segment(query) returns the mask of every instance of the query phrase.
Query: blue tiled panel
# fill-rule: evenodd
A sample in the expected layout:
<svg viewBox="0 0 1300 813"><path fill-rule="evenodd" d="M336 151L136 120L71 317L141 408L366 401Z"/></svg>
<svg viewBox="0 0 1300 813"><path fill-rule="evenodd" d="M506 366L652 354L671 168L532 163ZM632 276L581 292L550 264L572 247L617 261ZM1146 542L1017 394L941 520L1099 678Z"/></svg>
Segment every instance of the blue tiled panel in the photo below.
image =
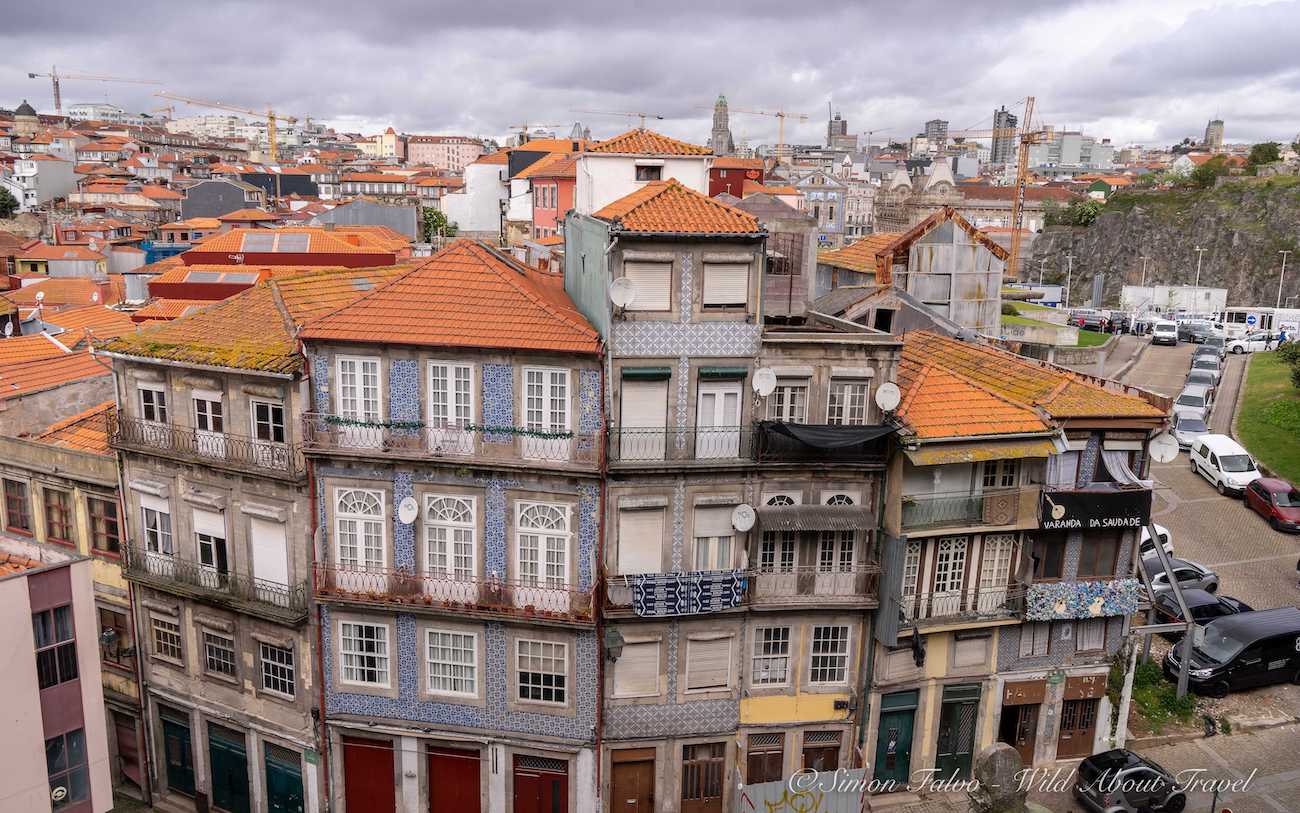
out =
<svg viewBox="0 0 1300 813"><path fill-rule="evenodd" d="M389 421L421 421L421 407L419 361L412 359L395 359L390 362L389 381ZM416 430L393 430L399 433L410 433Z"/></svg>
<svg viewBox="0 0 1300 813"><path fill-rule="evenodd" d="M418 691L423 672L415 616L400 613L396 615L397 639L396 649L398 698L380 697L342 690L336 685L333 648L335 640L330 608L322 607L323 622L330 633L324 637L325 692L327 713L377 717L398 720L560 737L579 742L589 742L595 721L597 647L594 632L581 632L574 636L574 716L529 712L511 712L508 707L512 685L508 667L507 637L503 624L491 622L484 625L486 661L480 672L485 688L485 707L420 700Z"/></svg>
<svg viewBox="0 0 1300 813"><path fill-rule="evenodd" d="M673 493L672 513L673 519L671 547L671 557L673 572L683 572L682 564L684 551L685 507L686 494L685 485L685 478L678 476Z"/></svg>
<svg viewBox="0 0 1300 813"><path fill-rule="evenodd" d="M309 356L311 375L311 384L315 407L315 411L322 413L328 413L332 412L331 397L331 369L328 357L323 354L313 354Z"/></svg>
<svg viewBox="0 0 1300 813"><path fill-rule="evenodd" d="M693 254L687 253L681 257L681 268L679 322L684 323L691 322L693 302Z"/></svg>
<svg viewBox="0 0 1300 813"><path fill-rule="evenodd" d="M483 364L481 369L482 377L482 399L483 417L482 422L484 426L495 426L512 427L516 425L514 415L513 366L508 364ZM514 443L514 435L499 433L485 433L484 441L494 443Z"/></svg>
<svg viewBox="0 0 1300 813"><path fill-rule="evenodd" d="M595 560L599 533L599 486L588 482L579 486L578 514L577 523L578 588L583 591L591 589L593 585L593 564Z"/></svg>
<svg viewBox="0 0 1300 813"><path fill-rule="evenodd" d="M1081 452L1077 484L1085 485L1095 480L1101 447L1101 434L1093 433L1089 438L1086 448Z"/></svg>
<svg viewBox="0 0 1300 813"><path fill-rule="evenodd" d="M391 507L392 534L394 547L394 564L396 568L416 572L416 550L415 529L418 522L410 524L402 523L398 517L398 508L404 499L413 495L412 476L408 471L393 471L393 503Z"/></svg>
<svg viewBox="0 0 1300 813"><path fill-rule="evenodd" d="M580 411L578 425L578 431L584 433L592 433L600 431L603 427L602 401L601 394L601 375L599 370L580 370L578 374L579 378L579 385Z"/></svg>
<svg viewBox="0 0 1300 813"><path fill-rule="evenodd" d="M486 483L484 542L484 557L487 576L498 576L505 579L507 572L506 518L507 504L505 493L506 485L504 481L491 480Z"/></svg>

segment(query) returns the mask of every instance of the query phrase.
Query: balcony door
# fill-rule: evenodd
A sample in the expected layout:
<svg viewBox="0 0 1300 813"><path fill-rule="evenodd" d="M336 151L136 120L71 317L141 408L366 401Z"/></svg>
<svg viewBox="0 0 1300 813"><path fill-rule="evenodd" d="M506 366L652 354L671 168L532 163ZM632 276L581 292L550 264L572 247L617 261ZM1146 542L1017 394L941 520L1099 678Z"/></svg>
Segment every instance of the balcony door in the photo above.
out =
<svg viewBox="0 0 1300 813"><path fill-rule="evenodd" d="M475 544L476 528L475 498L450 495L428 495L425 499L425 577L423 581L424 594L438 600L474 604L478 599L478 587Z"/></svg>
<svg viewBox="0 0 1300 813"><path fill-rule="evenodd" d="M218 459L224 459L226 455L226 437L224 431L224 418L222 397L220 392L212 391L194 390L192 400L196 450L201 456Z"/></svg>
<svg viewBox="0 0 1300 813"><path fill-rule="evenodd" d="M468 427L473 424L474 418L472 399L472 369L471 365L443 362L429 362L429 398L428 421L425 429L427 450L448 454L471 454L474 448L474 434Z"/></svg>
<svg viewBox="0 0 1300 813"><path fill-rule="evenodd" d="M1008 596L1008 587L1011 566L1014 559L1017 540L1014 534L992 534L984 536L977 600L977 609L980 614L993 613L1005 606Z"/></svg>
<svg viewBox="0 0 1300 813"><path fill-rule="evenodd" d="M379 358L339 357L337 365L337 414L341 422L336 428L339 446L356 448L375 448L383 445L383 429L377 425L381 419L381 392Z"/></svg>
<svg viewBox="0 0 1300 813"><path fill-rule="evenodd" d="M518 607L529 607L550 612L569 613L570 512L568 506L543 503L521 503L517 506L516 523L517 532L516 561L517 583L514 587L514 604Z"/></svg>
<svg viewBox="0 0 1300 813"><path fill-rule="evenodd" d="M695 455L696 459L733 459L739 457L740 445L741 393L742 381L726 381L722 382L703 382L699 383Z"/></svg>
<svg viewBox="0 0 1300 813"><path fill-rule="evenodd" d="M819 595L836 596L852 595L855 591L857 531L848 530L832 531L824 530L818 533L816 561L815 593ZM829 506L851 506L857 504L860 496L856 493L844 493L823 494L823 503Z"/></svg>
<svg viewBox="0 0 1300 813"><path fill-rule="evenodd" d="M764 530L759 543L757 576L759 596L783 596L788 597L797 595L798 532L789 530ZM777 507L798 505L800 501L798 493L769 495L764 501L767 506Z"/></svg>
<svg viewBox="0 0 1300 813"><path fill-rule="evenodd" d="M522 456L528 459L563 462L569 460L571 443L570 424L570 403L571 393L568 370L543 368L525 368L523 372L525 389L524 396L525 427L529 432L522 437Z"/></svg>
<svg viewBox="0 0 1300 813"><path fill-rule="evenodd" d="M283 606L289 605L287 546L285 523L254 517L250 521L250 530L252 565L256 593L259 600Z"/></svg>
<svg viewBox="0 0 1300 813"><path fill-rule="evenodd" d="M667 414L668 380L630 380L625 378L622 382L621 393L621 423L618 435L619 460L663 460L667 451Z"/></svg>
<svg viewBox="0 0 1300 813"><path fill-rule="evenodd" d="M969 537L941 537L937 544L934 585L931 604L933 616L947 616L959 613L962 606L962 596Z"/></svg>
<svg viewBox="0 0 1300 813"><path fill-rule="evenodd" d="M229 554L227 546L225 521L222 513L199 510L192 511L193 530L195 534L200 581L203 586L214 589L224 589L228 584L230 572Z"/></svg>
<svg viewBox="0 0 1300 813"><path fill-rule="evenodd" d="M176 569L173 536L169 503L165 500L151 495L141 494L140 499L142 528L145 546L144 557L146 570L151 574L167 577L174 577Z"/></svg>
<svg viewBox="0 0 1300 813"><path fill-rule="evenodd" d="M339 489L335 491L336 533L336 559L338 567L335 586L351 592L385 592L387 579L383 573L386 563L384 535L385 516L383 492L358 489Z"/></svg>

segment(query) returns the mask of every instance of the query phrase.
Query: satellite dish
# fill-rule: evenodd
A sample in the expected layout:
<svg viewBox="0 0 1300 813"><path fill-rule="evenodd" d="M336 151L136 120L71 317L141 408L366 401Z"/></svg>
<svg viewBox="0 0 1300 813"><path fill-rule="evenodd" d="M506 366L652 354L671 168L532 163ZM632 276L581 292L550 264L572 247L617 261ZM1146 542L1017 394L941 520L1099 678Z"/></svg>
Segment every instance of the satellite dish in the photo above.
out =
<svg viewBox="0 0 1300 813"><path fill-rule="evenodd" d="M777 378L774 371L766 366L755 370L751 383L754 392L760 396L765 397L771 394L775 389L777 382Z"/></svg>
<svg viewBox="0 0 1300 813"><path fill-rule="evenodd" d="M613 280L608 287L608 294L611 301L616 307L625 308L634 301L636 293L636 287L632 280L626 277L620 277Z"/></svg>
<svg viewBox="0 0 1300 813"><path fill-rule="evenodd" d="M1164 432L1151 440L1148 446L1148 451L1151 457L1155 462L1163 464L1171 462L1176 459L1179 451L1179 445L1176 439L1169 432Z"/></svg>
<svg viewBox="0 0 1300 813"><path fill-rule="evenodd" d="M12 322L6 322L4 326L4 333L5 337L10 337L13 333L13 326Z"/></svg>
<svg viewBox="0 0 1300 813"><path fill-rule="evenodd" d="M754 526L756 519L756 514L753 508L749 504L742 503L735 507L731 515L732 526L738 531L743 532L747 532Z"/></svg>
<svg viewBox="0 0 1300 813"><path fill-rule="evenodd" d="M39 303L44 301L45 296L45 291L38 291L35 295L35 301Z"/></svg>
<svg viewBox="0 0 1300 813"><path fill-rule="evenodd" d="M891 382L886 382L878 387L875 394L875 402L880 409L885 412L891 412L896 409L901 401L901 392L898 386Z"/></svg>
<svg viewBox="0 0 1300 813"><path fill-rule="evenodd" d="M406 496L399 505L398 517L401 522L408 525L412 524L418 516L419 508L417 500L411 496Z"/></svg>

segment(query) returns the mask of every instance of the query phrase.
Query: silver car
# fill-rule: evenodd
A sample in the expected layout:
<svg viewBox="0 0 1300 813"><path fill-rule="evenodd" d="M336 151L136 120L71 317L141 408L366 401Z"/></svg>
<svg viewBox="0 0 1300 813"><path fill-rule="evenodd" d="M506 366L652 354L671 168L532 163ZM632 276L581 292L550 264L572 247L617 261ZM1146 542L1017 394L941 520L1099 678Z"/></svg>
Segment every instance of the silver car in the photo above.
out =
<svg viewBox="0 0 1300 813"><path fill-rule="evenodd" d="M1203 420L1208 420L1213 406L1213 394L1210 388L1203 385L1187 385L1175 401L1173 407L1175 418L1186 415L1199 418Z"/></svg>
<svg viewBox="0 0 1300 813"><path fill-rule="evenodd" d="M1204 419L1188 414L1181 414L1176 417L1173 433L1181 448L1189 448L1201 437L1211 433Z"/></svg>
<svg viewBox="0 0 1300 813"><path fill-rule="evenodd" d="M1216 573L1200 564L1187 560L1170 558L1170 567L1180 587L1185 590L1194 588L1204 590L1209 593L1215 593L1219 586L1219 578ZM1157 555L1141 559L1142 565L1150 580L1153 592L1159 594L1172 591L1169 576L1165 572Z"/></svg>
<svg viewBox="0 0 1300 813"><path fill-rule="evenodd" d="M1210 357L1201 356L1194 359L1191 368L1190 372L1203 372L1211 374L1214 378L1214 382L1217 386L1221 375L1221 369L1217 359Z"/></svg>

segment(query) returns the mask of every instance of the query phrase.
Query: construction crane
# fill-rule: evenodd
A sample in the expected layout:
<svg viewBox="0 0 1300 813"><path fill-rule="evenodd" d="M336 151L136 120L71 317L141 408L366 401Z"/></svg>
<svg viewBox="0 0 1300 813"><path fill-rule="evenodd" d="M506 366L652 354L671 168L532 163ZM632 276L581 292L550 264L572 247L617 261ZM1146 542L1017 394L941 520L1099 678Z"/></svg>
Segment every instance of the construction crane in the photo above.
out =
<svg viewBox="0 0 1300 813"><path fill-rule="evenodd" d="M52 83L54 107L57 115L62 115L61 88L61 81L69 80L161 85L163 81L150 79L135 79L92 74L74 73L59 73L56 67L52 67L50 73L28 72L29 78L50 78Z"/></svg>
<svg viewBox="0 0 1300 813"><path fill-rule="evenodd" d="M183 96L164 91L160 91L153 94L158 97L202 107L229 111L265 118L267 122L267 134L269 145L269 156L272 164L278 164L277 127L277 122L284 122L288 124L294 124L299 120L295 117L276 114L272 108L268 106L264 112L217 101L212 101Z"/></svg>
<svg viewBox="0 0 1300 813"><path fill-rule="evenodd" d="M781 109L772 111L729 108L729 112L773 117L778 119L779 125L777 150L778 160L784 152L785 143L784 134L785 119L792 118L799 122L808 122L807 114L794 113Z"/></svg>
<svg viewBox="0 0 1300 813"><path fill-rule="evenodd" d="M640 112L606 111L608 110L571 110L571 112L599 115L614 116L629 118L636 118L639 120L638 129L645 129L645 123L647 118L652 118L656 120L663 120L664 116L659 114Z"/></svg>
<svg viewBox="0 0 1300 813"><path fill-rule="evenodd" d="M162 112L166 113L168 118L172 118L176 108L173 106L169 105L151 109L149 113L157 113Z"/></svg>

